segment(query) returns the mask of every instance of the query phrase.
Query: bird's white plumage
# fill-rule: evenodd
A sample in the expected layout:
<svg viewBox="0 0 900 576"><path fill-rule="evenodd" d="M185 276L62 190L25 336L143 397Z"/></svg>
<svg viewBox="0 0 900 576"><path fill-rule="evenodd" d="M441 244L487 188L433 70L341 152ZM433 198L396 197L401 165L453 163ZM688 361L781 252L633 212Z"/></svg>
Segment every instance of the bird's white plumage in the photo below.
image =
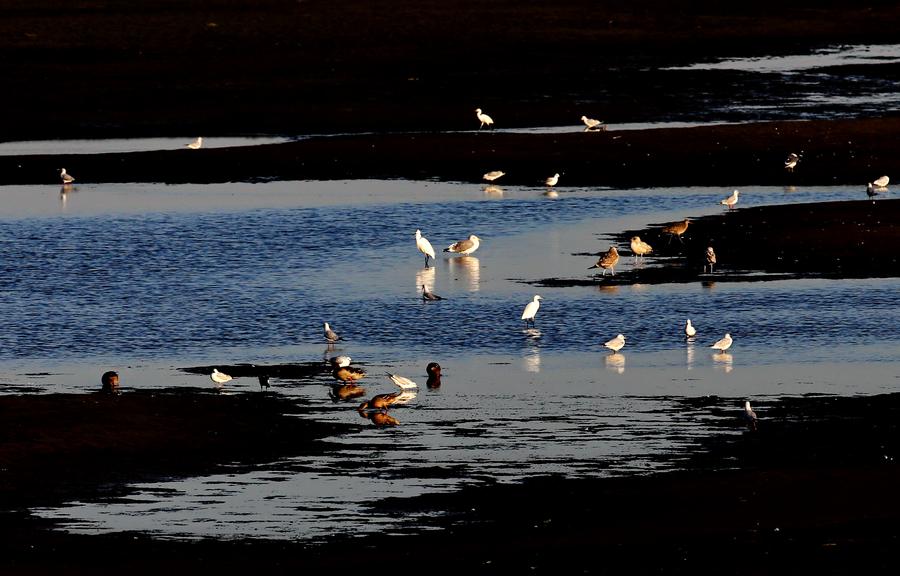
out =
<svg viewBox="0 0 900 576"><path fill-rule="evenodd" d="M217 384L221 384L232 380L232 376L218 371L215 367L210 375L211 380Z"/></svg>
<svg viewBox="0 0 900 576"><path fill-rule="evenodd" d="M887 175L880 177L872 182L876 188L884 188L888 186L890 179Z"/></svg>
<svg viewBox="0 0 900 576"><path fill-rule="evenodd" d="M405 390L410 389L414 389L418 388L418 384L415 382L405 377L394 374L389 373L388 375L392 382L402 389Z"/></svg>
<svg viewBox="0 0 900 576"><path fill-rule="evenodd" d="M540 307L540 301L542 297L538 295L535 295L532 301L528 303L524 309L521 319L526 321L533 320L537 313Z"/></svg>
<svg viewBox="0 0 900 576"><path fill-rule="evenodd" d="M788 156L784 164L785 169L790 172L794 172L793 171L799 161L799 157L796 153L792 153L788 155Z"/></svg>
<svg viewBox="0 0 900 576"><path fill-rule="evenodd" d="M724 337L712 345L711 348L722 351L723 352L727 350L732 346L733 340L729 333L726 333Z"/></svg>
<svg viewBox="0 0 900 576"><path fill-rule="evenodd" d="M198 137L197 139L192 142L185 145L185 147L186 147L193 150L199 149L202 147L203 143L203 139L202 137Z"/></svg>
<svg viewBox="0 0 900 576"><path fill-rule="evenodd" d="M329 322L324 322L324 335L325 339L329 342L336 342L342 338L330 327Z"/></svg>
<svg viewBox="0 0 900 576"><path fill-rule="evenodd" d="M598 120L587 117L583 115L580 120L585 124L587 130L592 130L597 128L601 126L602 122Z"/></svg>
<svg viewBox="0 0 900 576"><path fill-rule="evenodd" d="M643 258L644 255L651 253L653 249L649 244L645 242L638 236L633 236L630 241L630 247L635 257L639 256Z"/></svg>
<svg viewBox="0 0 900 576"><path fill-rule="evenodd" d="M494 181L505 175L505 172L498 170L494 170L496 171L491 171L484 174L483 177L484 180L493 182Z"/></svg>
<svg viewBox="0 0 900 576"><path fill-rule="evenodd" d="M490 126L493 125L494 121L489 115L483 113L481 109L479 108L475 109L477 119L481 122L479 129L486 125Z"/></svg>
<svg viewBox="0 0 900 576"><path fill-rule="evenodd" d="M685 327L685 333L687 337L692 337L696 335L696 329L692 324L691 320L687 319Z"/></svg>
<svg viewBox="0 0 900 576"><path fill-rule="evenodd" d="M618 334L617 336L610 340L604 343L604 346L616 352L617 352L623 348L625 344L625 338L623 334Z"/></svg>
<svg viewBox="0 0 900 576"><path fill-rule="evenodd" d="M550 187L554 186L558 183L559 179L559 173L555 173L553 176L549 177L545 180L545 184Z"/></svg>
<svg viewBox="0 0 900 576"><path fill-rule="evenodd" d="M469 236L466 240L456 242L447 247L444 251L464 255L468 255L476 251L480 245L480 238L474 234Z"/></svg>
<svg viewBox="0 0 900 576"><path fill-rule="evenodd" d="M734 190L732 194L728 197L720 201L720 204L725 205L730 209L738 202L739 194L739 190Z"/></svg>
<svg viewBox="0 0 900 576"><path fill-rule="evenodd" d="M329 361L333 367L337 368L342 367L346 367L350 365L351 361L351 357L344 355L330 357Z"/></svg>
<svg viewBox="0 0 900 576"><path fill-rule="evenodd" d="M420 234L422 233L417 228L415 234L417 249L428 257L435 258L435 252L429 240Z"/></svg>
<svg viewBox="0 0 900 576"><path fill-rule="evenodd" d="M60 177L63 184L69 184L75 181L74 177L70 174L68 174L65 168L61 168Z"/></svg>

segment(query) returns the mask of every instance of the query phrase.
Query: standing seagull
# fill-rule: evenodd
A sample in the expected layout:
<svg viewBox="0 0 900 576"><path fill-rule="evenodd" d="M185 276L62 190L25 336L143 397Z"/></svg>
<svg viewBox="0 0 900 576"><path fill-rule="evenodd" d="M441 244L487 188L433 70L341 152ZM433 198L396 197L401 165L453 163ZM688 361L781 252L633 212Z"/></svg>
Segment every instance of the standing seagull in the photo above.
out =
<svg viewBox="0 0 900 576"><path fill-rule="evenodd" d="M706 264L704 267L704 273L708 267L710 275L713 271L713 267L717 262L717 258L714 250L712 246L708 246L706 250Z"/></svg>
<svg viewBox="0 0 900 576"><path fill-rule="evenodd" d="M480 238L475 235L469 235L468 239L459 241L452 244L443 250L445 252L449 252L464 255L468 255L476 251L480 245Z"/></svg>
<svg viewBox="0 0 900 576"><path fill-rule="evenodd" d="M793 172L795 168L799 161L800 157L794 153L790 153L784 163L784 168L789 172Z"/></svg>
<svg viewBox="0 0 900 576"><path fill-rule="evenodd" d="M671 237L673 236L679 239L679 241L683 243L681 237L686 231L689 225L690 220L686 218L683 222L680 222L672 224L663 228L662 232L670 235L669 238L669 242L671 242Z"/></svg>
<svg viewBox="0 0 900 576"><path fill-rule="evenodd" d="M541 296L535 295L532 301L527 304L522 314L521 319L525 321L527 327L529 320L534 326L534 319L539 309L540 305Z"/></svg>
<svg viewBox="0 0 900 576"><path fill-rule="evenodd" d="M580 120L586 125L585 131L601 130L605 130L605 127L601 121L594 119L588 118L583 115Z"/></svg>
<svg viewBox="0 0 900 576"><path fill-rule="evenodd" d="M635 260L639 255L643 260L643 256L652 252L652 247L647 243L641 240L639 236L633 236L630 241L630 246L633 253Z"/></svg>
<svg viewBox="0 0 900 576"><path fill-rule="evenodd" d="M189 149L196 150L201 148L203 143L203 137L199 137L194 141L185 145L185 147Z"/></svg>
<svg viewBox="0 0 900 576"><path fill-rule="evenodd" d="M441 300L444 298L437 295L430 291L428 291L426 285L422 284L422 297L423 301L434 301Z"/></svg>
<svg viewBox="0 0 900 576"><path fill-rule="evenodd" d="M217 384L223 384L228 381L232 380L232 376L218 371L215 367L209 377L213 382Z"/></svg>
<svg viewBox="0 0 900 576"><path fill-rule="evenodd" d="M494 123L492 118L486 114L485 115L479 107L475 111L477 119L481 122L479 130L487 124L490 128Z"/></svg>
<svg viewBox="0 0 900 576"><path fill-rule="evenodd" d="M422 236L420 231L418 228L415 232L415 236L417 249L425 255L425 267L428 267L429 258L434 259L435 257L435 252L431 244L428 239Z"/></svg>
<svg viewBox="0 0 900 576"><path fill-rule="evenodd" d="M328 343L332 344L338 341L344 339L332 330L328 322L324 322L324 336Z"/></svg>
<svg viewBox="0 0 900 576"><path fill-rule="evenodd" d="M545 181L546 186L551 187L555 186L558 183L560 174L556 173L552 176L547 178Z"/></svg>
<svg viewBox="0 0 900 576"><path fill-rule="evenodd" d="M739 191L735 189L732 194L728 197L720 201L720 204L725 205L730 209L732 209L734 205L738 202Z"/></svg>
<svg viewBox="0 0 900 576"><path fill-rule="evenodd" d="M615 353L619 351L624 347L625 343L625 338L623 334L618 334L616 337L604 343L604 346L610 349Z"/></svg>
<svg viewBox="0 0 900 576"><path fill-rule="evenodd" d="M729 333L726 333L724 337L712 345L711 348L724 352L730 348L733 342L733 340Z"/></svg>
<svg viewBox="0 0 900 576"><path fill-rule="evenodd" d="M744 406L744 411L743 416L747 423L749 429L753 431L757 430L757 426L758 418L756 413L752 409L749 401L745 401Z"/></svg>
<svg viewBox="0 0 900 576"><path fill-rule="evenodd" d="M693 338L696 334L696 328L692 324L691 320L687 319L685 327L685 333L688 338Z"/></svg>
<svg viewBox="0 0 900 576"><path fill-rule="evenodd" d="M605 275L607 270L611 270L613 276L615 275L614 270L614 266L618 263L619 255L615 246L611 246L607 252L599 258L596 264L588 268L588 270L592 269L601 268L603 269L603 275Z"/></svg>
<svg viewBox="0 0 900 576"><path fill-rule="evenodd" d="M61 168L60 177L63 184L65 185L73 183L75 180L73 176L67 173L66 168Z"/></svg>
<svg viewBox="0 0 900 576"><path fill-rule="evenodd" d="M496 180L505 175L505 172L498 170L494 170L496 171L491 171L484 174L483 177L484 180L492 182Z"/></svg>

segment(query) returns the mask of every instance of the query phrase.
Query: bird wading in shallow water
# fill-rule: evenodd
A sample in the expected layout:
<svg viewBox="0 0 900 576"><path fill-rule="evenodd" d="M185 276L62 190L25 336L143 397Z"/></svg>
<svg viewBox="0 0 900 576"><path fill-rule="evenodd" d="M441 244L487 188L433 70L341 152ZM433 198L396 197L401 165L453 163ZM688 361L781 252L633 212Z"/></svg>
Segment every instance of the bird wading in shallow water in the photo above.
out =
<svg viewBox="0 0 900 576"><path fill-rule="evenodd" d="M588 118L583 115L580 120L585 124L585 131L601 131L606 129L605 125L601 121L594 119Z"/></svg>
<svg viewBox="0 0 900 576"><path fill-rule="evenodd" d="M328 322L324 322L324 336L326 340L330 345L338 341L343 340L343 338L333 331Z"/></svg>
<svg viewBox="0 0 900 576"><path fill-rule="evenodd" d="M608 251L599 258L596 264L588 268L588 270L599 268L603 268L603 275L605 275L607 270L610 270L613 276L615 275L614 268L619 260L619 255L615 246L611 246Z"/></svg>
<svg viewBox="0 0 900 576"><path fill-rule="evenodd" d="M614 353L620 351L624 347L625 343L625 338L623 334L618 334L616 337L604 343L604 346L608 348L614 352Z"/></svg>
<svg viewBox="0 0 900 576"><path fill-rule="evenodd" d="M671 241L672 237L676 237L679 241L683 243L682 237L685 233L690 223L690 220L686 218L684 221L675 223L672 224L663 228L662 232L669 235L669 244Z"/></svg>
<svg viewBox="0 0 900 576"><path fill-rule="evenodd" d="M61 181L64 185L71 184L76 180L71 174L68 174L65 168L60 168L60 175Z"/></svg>
<svg viewBox="0 0 900 576"><path fill-rule="evenodd" d="M630 247L636 260L639 257L643 258L647 254L651 253L653 250L651 246L647 243L641 240L639 236L635 236L630 239Z"/></svg>
<svg viewBox="0 0 900 576"><path fill-rule="evenodd" d="M728 197L720 201L720 204L727 206L729 210L733 208L738 202L739 196L739 191L735 189L732 194Z"/></svg>
<svg viewBox="0 0 900 576"><path fill-rule="evenodd" d="M435 389L441 387L441 366L436 362L430 362L426 368L427 377L426 386L430 389Z"/></svg>
<svg viewBox="0 0 900 576"><path fill-rule="evenodd" d="M203 139L202 137L198 137L197 139L192 142L185 145L185 147L192 150L196 150L201 148L203 144Z"/></svg>
<svg viewBox="0 0 900 576"><path fill-rule="evenodd" d="M467 239L456 242L447 247L442 251L463 255L468 255L473 253L480 247L480 238L473 234L474 235L469 235Z"/></svg>
<svg viewBox="0 0 900 576"><path fill-rule="evenodd" d="M425 301L434 301L443 300L444 298L435 294L427 289L426 285L422 284L422 299Z"/></svg>
<svg viewBox="0 0 900 576"><path fill-rule="evenodd" d="M723 352L727 350L732 346L733 340L730 334L726 333L724 337L716 342L709 347Z"/></svg>
<svg viewBox="0 0 900 576"><path fill-rule="evenodd" d="M556 173L552 176L547 178L545 181L546 186L551 187L555 186L558 183L560 175L559 173Z"/></svg>
<svg viewBox="0 0 900 576"><path fill-rule="evenodd" d="M743 413L743 417L748 427L752 431L756 431L758 426L758 418L756 413L752 409L749 401L745 401Z"/></svg>
<svg viewBox="0 0 900 576"><path fill-rule="evenodd" d="M418 228L415 232L416 245L418 250L425 255L425 267L428 268L429 258L434 259L435 257L435 252L431 244L428 239L421 235L421 232Z"/></svg>
<svg viewBox="0 0 900 576"><path fill-rule="evenodd" d="M532 300L525 307L521 317L521 320L525 321L525 325L527 326L530 321L534 325L534 319L540 307L540 301L542 297L538 295L535 295Z"/></svg>
<svg viewBox="0 0 900 576"><path fill-rule="evenodd" d="M232 376L218 371L217 368L213 368L210 378L214 383L218 384L222 384L232 380Z"/></svg>
<svg viewBox="0 0 900 576"><path fill-rule="evenodd" d="M488 115L483 113L481 109L477 108L475 111L477 118L480 122L479 130L486 125L490 127L494 124L494 120Z"/></svg>

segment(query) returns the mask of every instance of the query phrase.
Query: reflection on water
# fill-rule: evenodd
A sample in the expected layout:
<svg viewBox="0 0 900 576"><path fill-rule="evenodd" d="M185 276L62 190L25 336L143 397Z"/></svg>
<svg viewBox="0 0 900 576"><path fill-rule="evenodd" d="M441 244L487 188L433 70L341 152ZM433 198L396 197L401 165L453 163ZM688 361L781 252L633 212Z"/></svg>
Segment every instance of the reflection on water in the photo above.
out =
<svg viewBox="0 0 900 576"><path fill-rule="evenodd" d="M428 292L434 292L435 280L435 268L433 267L418 269L415 274L415 288L417 292L421 292L423 284L426 288Z"/></svg>
<svg viewBox="0 0 900 576"><path fill-rule="evenodd" d="M695 358L695 350L694 337L690 337L687 339L686 352L686 366L688 370L693 369Z"/></svg>
<svg viewBox="0 0 900 576"><path fill-rule="evenodd" d="M502 198L504 194L504 191L501 187L493 185L488 185L483 188L483 192L487 197L496 198Z"/></svg>
<svg viewBox="0 0 900 576"><path fill-rule="evenodd" d="M453 277L453 280L461 280L469 292L477 292L480 288L480 277L481 271L479 257L471 256L458 256L447 259L449 269Z"/></svg>
<svg viewBox="0 0 900 576"><path fill-rule="evenodd" d="M883 45L837 46L815 51L809 54L725 59L714 62L705 62L684 66L668 68L672 70L732 70L765 73L788 73L827 67L892 64L900 62L900 44Z"/></svg>
<svg viewBox="0 0 900 576"><path fill-rule="evenodd" d="M732 372L733 368L733 357L730 353L724 352L714 353L712 357L716 365L716 368L723 370L726 374Z"/></svg>
<svg viewBox="0 0 900 576"><path fill-rule="evenodd" d="M618 352L605 356L604 360L606 368L611 371L622 375L625 371L625 356Z"/></svg>

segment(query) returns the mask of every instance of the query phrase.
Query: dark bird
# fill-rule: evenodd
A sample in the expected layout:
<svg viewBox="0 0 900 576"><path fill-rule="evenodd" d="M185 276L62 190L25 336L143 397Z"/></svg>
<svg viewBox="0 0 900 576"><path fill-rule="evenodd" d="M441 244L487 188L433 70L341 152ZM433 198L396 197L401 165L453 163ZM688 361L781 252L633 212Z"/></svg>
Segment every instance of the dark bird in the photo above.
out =
<svg viewBox="0 0 900 576"><path fill-rule="evenodd" d="M672 224L663 228L662 232L670 235L669 242L671 242L672 236L678 238L680 242L683 242L681 238L685 233L689 225L690 220L686 218L683 222L680 222Z"/></svg>
<svg viewBox="0 0 900 576"><path fill-rule="evenodd" d="M426 285L422 284L422 299L425 301L432 301L443 300L444 298L435 294L430 291L428 291Z"/></svg>
<svg viewBox="0 0 900 576"><path fill-rule="evenodd" d="M427 377L426 386L430 389L435 389L441 387L441 366L436 362L430 362L426 368Z"/></svg>
<svg viewBox="0 0 900 576"><path fill-rule="evenodd" d="M752 409L749 401L745 401L744 408L743 417L746 422L749 429L756 432L757 428L758 418L756 413Z"/></svg>

